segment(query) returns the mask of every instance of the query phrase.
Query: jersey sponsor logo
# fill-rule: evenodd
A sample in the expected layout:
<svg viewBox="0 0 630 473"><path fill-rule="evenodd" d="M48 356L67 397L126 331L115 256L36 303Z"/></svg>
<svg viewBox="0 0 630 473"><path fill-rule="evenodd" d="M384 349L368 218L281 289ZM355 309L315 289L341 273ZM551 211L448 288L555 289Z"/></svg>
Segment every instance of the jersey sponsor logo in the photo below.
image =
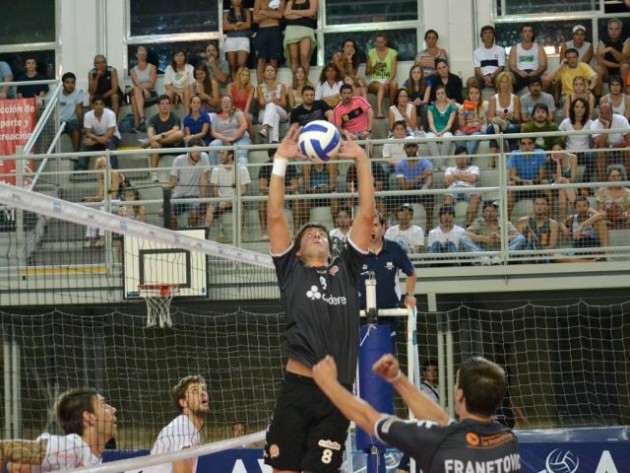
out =
<svg viewBox="0 0 630 473"><path fill-rule="evenodd" d="M484 461L480 461L449 459L444 460L444 473L503 473L520 472L520 457L518 453L514 453L492 460Z"/></svg>
<svg viewBox="0 0 630 473"><path fill-rule="evenodd" d="M322 299L321 300L333 306L342 305L347 305L347 297L343 296L336 297L331 295L326 295L319 292L319 288L314 285L306 292L306 296L313 301Z"/></svg>
<svg viewBox="0 0 630 473"><path fill-rule="evenodd" d="M482 448L493 448L499 445L506 443L512 442L514 439L514 435L510 432L506 432L498 434L486 436L480 436L472 432L467 434L466 438L468 445L477 447Z"/></svg>
<svg viewBox="0 0 630 473"><path fill-rule="evenodd" d="M329 440L323 439L322 439L318 441L318 446L323 448L328 449L339 451L341 450L341 445L337 442Z"/></svg>
<svg viewBox="0 0 630 473"><path fill-rule="evenodd" d="M480 444L480 440L479 436L476 433L472 432L468 432L466 436L466 440L467 444L473 446L477 446Z"/></svg>
<svg viewBox="0 0 630 473"><path fill-rule="evenodd" d="M565 450L557 448L551 451L548 455L545 462L545 469L540 471L540 473L575 473L579 467L579 456L570 450Z"/></svg>
<svg viewBox="0 0 630 473"><path fill-rule="evenodd" d="M330 269L329 267L328 273L329 275L334 276L339 272L339 268L337 265L333 265Z"/></svg>
<svg viewBox="0 0 630 473"><path fill-rule="evenodd" d="M316 300L321 299L322 295L319 291L319 289L317 286L313 285L307 292L306 294L308 298L312 300Z"/></svg>

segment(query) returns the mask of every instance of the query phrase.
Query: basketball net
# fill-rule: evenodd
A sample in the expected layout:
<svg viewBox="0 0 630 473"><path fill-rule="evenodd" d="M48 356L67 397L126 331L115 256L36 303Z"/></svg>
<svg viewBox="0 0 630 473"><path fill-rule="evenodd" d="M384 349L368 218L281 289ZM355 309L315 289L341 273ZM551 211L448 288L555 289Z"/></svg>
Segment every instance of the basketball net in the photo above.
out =
<svg viewBox="0 0 630 473"><path fill-rule="evenodd" d="M173 323L170 314L170 308L171 302L174 296L178 291L179 287L171 285L140 285L140 296L145 299L147 310L147 328L158 326L159 328L172 327Z"/></svg>

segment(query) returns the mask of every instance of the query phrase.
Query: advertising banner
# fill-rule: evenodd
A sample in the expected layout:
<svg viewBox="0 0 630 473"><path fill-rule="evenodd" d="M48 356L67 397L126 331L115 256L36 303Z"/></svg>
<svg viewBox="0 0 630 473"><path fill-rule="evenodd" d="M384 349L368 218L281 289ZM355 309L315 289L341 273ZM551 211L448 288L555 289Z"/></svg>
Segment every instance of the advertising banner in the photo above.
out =
<svg viewBox="0 0 630 473"><path fill-rule="evenodd" d="M8 99L0 100L0 157L15 155L17 146L24 146L30 137L34 129L37 119L37 105L35 97L26 99ZM0 159L0 182L4 182L15 185L15 177L16 161L11 159ZM31 160L24 161L24 172L33 172L33 164Z"/></svg>

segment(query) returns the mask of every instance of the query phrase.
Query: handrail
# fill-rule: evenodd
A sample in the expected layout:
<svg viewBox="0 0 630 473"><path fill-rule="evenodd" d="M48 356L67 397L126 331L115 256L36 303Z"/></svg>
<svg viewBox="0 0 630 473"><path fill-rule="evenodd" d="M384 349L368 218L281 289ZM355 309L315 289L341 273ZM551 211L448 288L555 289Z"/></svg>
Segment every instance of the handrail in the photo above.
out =
<svg viewBox="0 0 630 473"><path fill-rule="evenodd" d="M60 94L62 89L62 84L59 82L56 89L49 96L48 104L42 113L28 141L24 146L24 153L29 155L37 140L41 134L49 118L54 111Z"/></svg>
<svg viewBox="0 0 630 473"><path fill-rule="evenodd" d="M62 122L60 126L51 143L47 151L47 156L41 163L38 167L35 175L32 180L28 190L32 191L35 187L46 166L46 165L50 158L48 155L56 147L59 140L64 131L66 126L66 122Z"/></svg>

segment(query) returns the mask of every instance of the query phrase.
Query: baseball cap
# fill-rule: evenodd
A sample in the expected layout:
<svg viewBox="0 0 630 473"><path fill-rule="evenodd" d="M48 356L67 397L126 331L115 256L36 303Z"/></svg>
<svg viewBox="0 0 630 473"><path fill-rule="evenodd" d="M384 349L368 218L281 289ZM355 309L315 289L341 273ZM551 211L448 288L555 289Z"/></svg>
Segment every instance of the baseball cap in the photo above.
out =
<svg viewBox="0 0 630 473"><path fill-rule="evenodd" d="M499 204L498 201L494 200L486 200L484 201L483 202L482 209L484 209L489 206L492 206L498 209L499 208Z"/></svg>
<svg viewBox="0 0 630 473"><path fill-rule="evenodd" d="M269 4L269 8L272 9L278 9L280 6L280 0L271 0Z"/></svg>
<svg viewBox="0 0 630 473"><path fill-rule="evenodd" d="M578 24L573 27L572 32L574 33L580 30L586 32L586 29L584 25Z"/></svg>
<svg viewBox="0 0 630 473"><path fill-rule="evenodd" d="M413 215L414 210L412 205L409 203L402 203L398 208L399 212L401 210L406 210L412 213Z"/></svg>
<svg viewBox="0 0 630 473"><path fill-rule="evenodd" d="M406 147L410 147L412 146L417 147L418 145L418 143L414 141L415 142L407 142L403 145ZM415 137L411 136L408 136L404 139L407 140L415 140Z"/></svg>

